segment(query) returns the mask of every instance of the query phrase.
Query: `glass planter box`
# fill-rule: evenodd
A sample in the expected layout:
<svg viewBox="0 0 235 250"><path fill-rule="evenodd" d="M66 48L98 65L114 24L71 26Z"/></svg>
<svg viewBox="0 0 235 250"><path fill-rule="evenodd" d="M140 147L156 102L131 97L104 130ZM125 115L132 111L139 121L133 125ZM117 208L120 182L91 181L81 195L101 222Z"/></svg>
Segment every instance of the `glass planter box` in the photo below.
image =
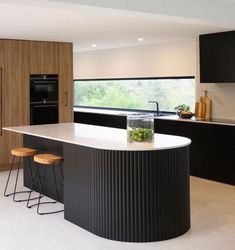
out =
<svg viewBox="0 0 235 250"><path fill-rule="evenodd" d="M132 143L135 142L141 143L142 142L148 142L150 143L154 141L154 115L150 113L135 113L131 114L127 114L127 138L128 142Z"/></svg>

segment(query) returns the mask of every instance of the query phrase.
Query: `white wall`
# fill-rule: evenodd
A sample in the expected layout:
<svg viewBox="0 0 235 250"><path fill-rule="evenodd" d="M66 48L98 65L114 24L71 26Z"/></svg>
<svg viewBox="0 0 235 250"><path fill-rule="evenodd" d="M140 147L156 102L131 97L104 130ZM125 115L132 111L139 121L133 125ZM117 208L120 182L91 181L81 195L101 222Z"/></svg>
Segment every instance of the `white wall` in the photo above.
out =
<svg viewBox="0 0 235 250"><path fill-rule="evenodd" d="M147 45L98 51L77 53L74 54L74 78L95 78L130 77L143 77L178 76L194 76L196 73L196 41L192 40L188 40L182 41L161 44Z"/></svg>
<svg viewBox="0 0 235 250"><path fill-rule="evenodd" d="M116 49L91 52L75 53L74 58L74 78L101 78L124 77L145 77L176 76L196 76L196 98L199 99L205 89L209 91L209 95L212 99L212 118L235 119L235 83L225 84L201 84L199 81L199 62L198 41L192 40L186 40L182 41L161 44L147 45L125 48L120 48Z"/></svg>

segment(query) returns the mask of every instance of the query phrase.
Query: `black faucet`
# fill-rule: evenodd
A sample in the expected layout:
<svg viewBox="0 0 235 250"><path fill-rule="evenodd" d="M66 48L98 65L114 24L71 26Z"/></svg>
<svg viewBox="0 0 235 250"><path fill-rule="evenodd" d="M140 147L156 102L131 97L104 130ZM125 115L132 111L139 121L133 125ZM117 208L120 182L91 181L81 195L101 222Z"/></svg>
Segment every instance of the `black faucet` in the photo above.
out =
<svg viewBox="0 0 235 250"><path fill-rule="evenodd" d="M156 112L158 116L159 114L159 105L157 101L147 101L150 103L155 103L156 105Z"/></svg>

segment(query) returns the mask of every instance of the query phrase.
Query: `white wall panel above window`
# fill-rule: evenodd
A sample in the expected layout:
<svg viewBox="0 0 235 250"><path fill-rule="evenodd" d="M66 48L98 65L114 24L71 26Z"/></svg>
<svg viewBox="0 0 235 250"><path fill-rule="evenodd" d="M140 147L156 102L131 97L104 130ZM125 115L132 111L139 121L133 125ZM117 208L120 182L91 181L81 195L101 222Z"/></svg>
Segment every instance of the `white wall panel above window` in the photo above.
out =
<svg viewBox="0 0 235 250"><path fill-rule="evenodd" d="M138 46L98 51L77 53L74 54L74 79L89 78L112 78L135 77L155 77L178 76L196 76L196 39L190 39L192 40L187 40L147 45Z"/></svg>

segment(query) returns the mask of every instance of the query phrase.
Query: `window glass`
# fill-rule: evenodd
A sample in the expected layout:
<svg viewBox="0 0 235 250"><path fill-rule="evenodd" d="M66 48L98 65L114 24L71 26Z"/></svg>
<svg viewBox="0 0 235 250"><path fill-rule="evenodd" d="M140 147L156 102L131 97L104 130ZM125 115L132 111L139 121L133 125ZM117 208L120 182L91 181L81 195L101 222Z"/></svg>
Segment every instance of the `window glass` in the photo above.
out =
<svg viewBox="0 0 235 250"><path fill-rule="evenodd" d="M94 80L74 80L74 106L96 107L103 108L131 109L144 110L156 110L156 104L148 102L150 101L157 101L159 104L159 109L162 111L175 111L174 107L183 104L189 105L192 111L194 111L195 97L195 81L194 77L190 77L186 78L167 78L162 79L158 78L156 79L116 79Z"/></svg>

